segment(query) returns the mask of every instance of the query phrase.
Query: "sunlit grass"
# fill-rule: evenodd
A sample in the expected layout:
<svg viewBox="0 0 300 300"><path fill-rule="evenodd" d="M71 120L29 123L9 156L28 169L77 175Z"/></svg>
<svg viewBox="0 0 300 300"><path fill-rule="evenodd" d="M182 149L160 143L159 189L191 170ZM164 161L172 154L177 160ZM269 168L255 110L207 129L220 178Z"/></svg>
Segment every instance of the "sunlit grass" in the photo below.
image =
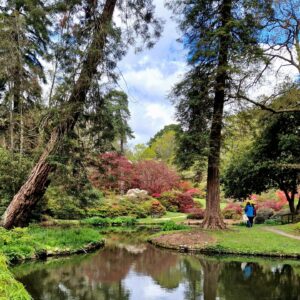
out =
<svg viewBox="0 0 300 300"><path fill-rule="evenodd" d="M138 223L143 224L157 224L172 220L177 223L177 222L181 222L186 220L187 218L187 214L174 212L168 212L160 218L154 218L150 217L138 219Z"/></svg>

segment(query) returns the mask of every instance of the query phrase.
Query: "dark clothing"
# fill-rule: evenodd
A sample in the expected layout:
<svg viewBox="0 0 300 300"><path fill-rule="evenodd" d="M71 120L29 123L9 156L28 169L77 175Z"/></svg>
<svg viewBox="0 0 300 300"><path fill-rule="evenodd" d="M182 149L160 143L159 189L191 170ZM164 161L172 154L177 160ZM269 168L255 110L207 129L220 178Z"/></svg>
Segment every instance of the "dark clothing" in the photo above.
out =
<svg viewBox="0 0 300 300"><path fill-rule="evenodd" d="M249 227L253 227L253 221L254 217L248 217L247 226Z"/></svg>

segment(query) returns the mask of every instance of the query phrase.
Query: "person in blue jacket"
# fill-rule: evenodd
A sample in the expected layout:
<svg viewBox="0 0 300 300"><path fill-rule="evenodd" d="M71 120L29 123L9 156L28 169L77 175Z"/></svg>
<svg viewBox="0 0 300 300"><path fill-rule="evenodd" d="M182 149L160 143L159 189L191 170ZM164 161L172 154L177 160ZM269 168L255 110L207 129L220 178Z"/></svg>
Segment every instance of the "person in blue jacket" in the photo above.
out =
<svg viewBox="0 0 300 300"><path fill-rule="evenodd" d="M253 220L256 214L255 212L255 208L253 204L250 204L250 202L247 202L246 206L244 211L245 211L246 216L248 217L247 226L248 227L252 227L253 225Z"/></svg>

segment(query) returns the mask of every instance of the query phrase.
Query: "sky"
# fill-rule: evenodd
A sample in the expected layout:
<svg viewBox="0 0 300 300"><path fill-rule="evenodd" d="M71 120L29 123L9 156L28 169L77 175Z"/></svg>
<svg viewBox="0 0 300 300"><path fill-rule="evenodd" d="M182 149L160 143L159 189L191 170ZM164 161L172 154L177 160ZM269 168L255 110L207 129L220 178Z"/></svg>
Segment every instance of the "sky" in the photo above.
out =
<svg viewBox="0 0 300 300"><path fill-rule="evenodd" d="M164 30L160 39L153 48L137 54L131 49L118 66L122 74L119 83L121 87L129 96L129 107L131 114L130 125L134 132L135 138L127 142L129 146L141 143L147 143L151 137L166 125L171 124L175 122L174 114L175 112L174 108L167 96L175 83L179 82L186 69L185 58L185 52L182 45L176 41L180 37L180 33L175 22L171 18L171 12L165 8L162 0L155 0L156 10L156 15L165 20Z"/></svg>
<svg viewBox="0 0 300 300"><path fill-rule="evenodd" d="M181 44L176 40L181 36L177 24L171 18L171 11L165 8L163 0L153 0L156 7L156 15L165 20L164 30L160 39L153 48L137 54L135 54L132 48L119 64L119 68L122 74L119 85L129 95L129 107L131 114L131 118L129 123L134 132L135 138L128 141L128 145L131 149L135 145L141 143L147 143L151 137L166 125L175 123L175 108L167 97L175 83L180 81L187 69L186 64L186 52ZM277 75L276 72L283 63L279 60L275 60L273 67L266 72L261 84L248 91L248 95L252 98L256 99L264 95L269 95L273 93L275 87L287 77L294 78L298 75L297 70L291 66L279 69L281 70Z"/></svg>

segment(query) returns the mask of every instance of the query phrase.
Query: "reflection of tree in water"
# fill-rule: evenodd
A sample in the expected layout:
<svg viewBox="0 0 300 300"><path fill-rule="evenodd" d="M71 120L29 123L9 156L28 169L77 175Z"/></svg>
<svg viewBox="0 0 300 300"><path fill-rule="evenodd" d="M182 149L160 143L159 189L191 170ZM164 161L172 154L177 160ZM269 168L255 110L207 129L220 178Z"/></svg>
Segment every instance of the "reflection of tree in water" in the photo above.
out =
<svg viewBox="0 0 300 300"><path fill-rule="evenodd" d="M245 276L240 264L242 263L232 262L230 263L226 263L222 269L220 277L220 295L226 299L234 300L263 299L298 300L300 293L300 279L299 275L295 274L292 267L289 265L285 265L281 268L273 269L254 263L250 264L252 271L251 276Z"/></svg>
<svg viewBox="0 0 300 300"><path fill-rule="evenodd" d="M203 283L202 276L202 268L199 259L195 257L191 256L185 256L183 260L185 274L186 284L187 282L187 287L185 291L185 299L189 299L193 300L198 299L203 294L203 290L202 283Z"/></svg>
<svg viewBox="0 0 300 300"><path fill-rule="evenodd" d="M83 265L76 265L64 264L54 268L44 269L40 269L22 278L21 280L25 285L27 289L34 299L53 299L57 300L64 299L104 300L113 299L119 300L124 299L129 299L130 292L126 290L120 281L113 282L108 283L98 282L94 280L99 275L95 274L95 278L89 278L89 274L83 271ZM82 263L85 264L92 261L89 260Z"/></svg>
<svg viewBox="0 0 300 300"><path fill-rule="evenodd" d="M183 277L182 275L182 271L178 262L178 255L169 251L165 251L161 250L149 245L144 253L138 257L135 263L135 272L150 276L162 287L168 289L172 289L177 288Z"/></svg>
<svg viewBox="0 0 300 300"><path fill-rule="evenodd" d="M204 300L215 300L217 296L217 292L220 273L221 270L223 266L223 264L218 261L209 260L201 258L200 257L200 262L203 269L204 278L203 280L203 284ZM239 298L242 299L244 298Z"/></svg>

